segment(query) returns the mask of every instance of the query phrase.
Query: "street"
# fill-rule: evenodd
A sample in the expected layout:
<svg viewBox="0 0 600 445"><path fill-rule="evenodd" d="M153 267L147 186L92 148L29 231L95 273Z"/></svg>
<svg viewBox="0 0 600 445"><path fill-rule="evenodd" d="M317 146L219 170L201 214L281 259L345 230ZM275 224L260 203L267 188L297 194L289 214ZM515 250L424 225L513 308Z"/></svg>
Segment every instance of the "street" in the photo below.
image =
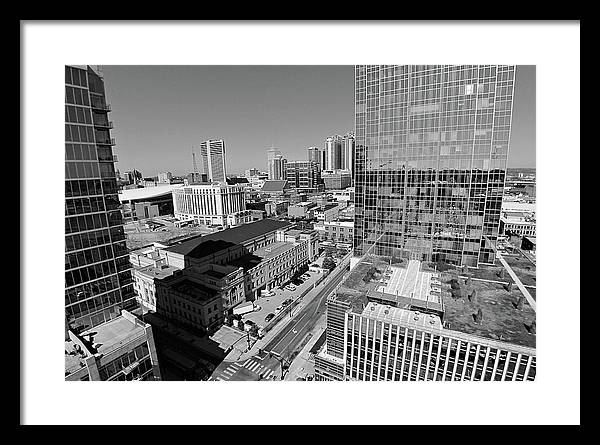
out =
<svg viewBox="0 0 600 445"><path fill-rule="evenodd" d="M346 269L344 268L338 271L335 271L336 275L320 291L318 295L311 301L294 317L293 321L283 328L269 343L264 346L263 350L267 352L273 352L282 357L292 353L297 346L312 329L315 325L319 315L324 313L326 308L326 301L327 297L331 292L340 282Z"/></svg>

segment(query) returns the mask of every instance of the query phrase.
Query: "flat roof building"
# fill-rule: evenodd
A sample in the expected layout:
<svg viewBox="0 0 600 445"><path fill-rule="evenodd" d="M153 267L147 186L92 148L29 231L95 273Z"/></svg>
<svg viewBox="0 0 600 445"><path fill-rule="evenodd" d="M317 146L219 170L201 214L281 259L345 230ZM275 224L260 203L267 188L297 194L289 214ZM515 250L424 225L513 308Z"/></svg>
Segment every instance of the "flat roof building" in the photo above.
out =
<svg viewBox="0 0 600 445"><path fill-rule="evenodd" d="M174 216L179 219L183 220L187 220L191 219L200 224L207 225L218 225L227 226L228 222L228 216L237 214L246 210L245 203L244 187L240 185L228 185L223 182L203 185L193 185L180 187L173 189L172 193Z"/></svg>
<svg viewBox="0 0 600 445"><path fill-rule="evenodd" d="M65 339L65 380L72 381L103 381L160 380L161 378L151 326L145 323L124 309L118 317L79 334L69 330Z"/></svg>
<svg viewBox="0 0 600 445"><path fill-rule="evenodd" d="M535 310L529 306L518 289L507 290L496 283L473 280L465 281L434 270L425 263L413 260L391 263L391 258L367 255L345 278L332 297L328 298L327 315L327 341L315 359L316 380L398 380L402 381L433 380L534 380L536 367ZM456 283L463 293L451 294L450 290Z"/></svg>

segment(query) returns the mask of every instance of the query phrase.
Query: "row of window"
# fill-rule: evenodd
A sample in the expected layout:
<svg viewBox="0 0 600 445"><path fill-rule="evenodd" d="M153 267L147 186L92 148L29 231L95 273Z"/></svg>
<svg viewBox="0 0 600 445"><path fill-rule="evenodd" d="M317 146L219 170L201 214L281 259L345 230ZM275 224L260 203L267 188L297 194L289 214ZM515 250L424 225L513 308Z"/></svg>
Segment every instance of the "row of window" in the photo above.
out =
<svg viewBox="0 0 600 445"><path fill-rule="evenodd" d="M89 144L65 144L65 160L69 161L76 160L97 160L97 149L95 145Z"/></svg>
<svg viewBox="0 0 600 445"><path fill-rule="evenodd" d="M65 88L66 92L65 99L65 103L68 104L83 105L89 108L90 102L88 91L85 89L67 86Z"/></svg>
<svg viewBox="0 0 600 445"><path fill-rule="evenodd" d="M65 236L65 242L66 252L72 252L72 251L111 243L109 230L107 229L97 231Z"/></svg>
<svg viewBox="0 0 600 445"><path fill-rule="evenodd" d="M87 71L76 67L65 66L65 83L68 84L80 86L87 88L88 84L87 83Z"/></svg>
<svg viewBox="0 0 600 445"><path fill-rule="evenodd" d="M119 286L116 275L108 276L104 275L100 275L101 278L96 281L79 286L65 291L65 305L72 305L104 293L104 295L100 296L100 300L96 300L94 304L98 305L102 303L111 304L115 302L114 297L111 301L111 294L106 294L109 290L117 289Z"/></svg>
<svg viewBox="0 0 600 445"><path fill-rule="evenodd" d="M85 283L98 279L91 284L95 293L100 293L105 292L114 287L107 287L109 282L116 276L106 278L106 272L114 271L115 267L111 262L112 258L112 254L110 246L104 246L83 251L82 252L87 262L83 264L93 264L91 265L65 271L65 281L66 287L76 286ZM102 254L106 256L103 257L99 256Z"/></svg>
<svg viewBox="0 0 600 445"><path fill-rule="evenodd" d="M101 180L97 179L95 180L71 180L65 181L65 197L67 198L80 196L103 195L102 184Z"/></svg>
<svg viewBox="0 0 600 445"><path fill-rule="evenodd" d="M100 376L102 380L107 380L116 374L121 372L129 366L138 362L140 366L145 359L149 358L149 350L147 342L144 342L132 351L119 357L116 359L99 368Z"/></svg>
<svg viewBox="0 0 600 445"><path fill-rule="evenodd" d="M95 315L96 312L101 312L105 313L116 307L114 306L120 304L122 300L120 291L118 287L105 295L93 297L65 307L65 309L67 316L76 319L87 316Z"/></svg>

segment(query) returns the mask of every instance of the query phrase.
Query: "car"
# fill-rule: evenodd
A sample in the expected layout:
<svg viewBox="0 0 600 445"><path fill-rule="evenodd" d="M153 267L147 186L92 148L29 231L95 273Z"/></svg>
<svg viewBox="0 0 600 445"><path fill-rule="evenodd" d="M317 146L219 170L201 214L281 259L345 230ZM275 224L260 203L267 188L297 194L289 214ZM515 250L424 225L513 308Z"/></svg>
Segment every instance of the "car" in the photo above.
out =
<svg viewBox="0 0 600 445"><path fill-rule="evenodd" d="M289 299L284 300L282 304L288 305L288 304L292 303L292 299L291 298L287 298Z"/></svg>
<svg viewBox="0 0 600 445"><path fill-rule="evenodd" d="M290 291L294 291L296 288L297 287L291 284L290 284L286 286L285 289Z"/></svg>
<svg viewBox="0 0 600 445"><path fill-rule="evenodd" d="M283 308L283 306L278 306L275 310L276 313L280 312Z"/></svg>
<svg viewBox="0 0 600 445"><path fill-rule="evenodd" d="M275 314L274 313L270 313L265 317L265 321L268 322L274 318L275 316Z"/></svg>

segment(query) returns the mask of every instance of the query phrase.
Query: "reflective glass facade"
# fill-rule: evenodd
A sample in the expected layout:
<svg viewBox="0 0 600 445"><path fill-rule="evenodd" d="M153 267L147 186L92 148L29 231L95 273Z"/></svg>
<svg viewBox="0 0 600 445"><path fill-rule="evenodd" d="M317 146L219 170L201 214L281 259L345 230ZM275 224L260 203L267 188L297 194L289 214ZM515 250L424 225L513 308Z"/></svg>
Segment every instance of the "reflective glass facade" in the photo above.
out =
<svg viewBox="0 0 600 445"><path fill-rule="evenodd" d="M114 167L115 157L111 151L115 141L109 136L112 123L107 119L110 108L106 103L103 79L90 67L85 68L65 66L65 305L67 324L74 330L81 330L96 326L118 316L121 308L131 308L135 303L132 277L117 191L116 173Z"/></svg>
<svg viewBox="0 0 600 445"><path fill-rule="evenodd" d="M386 66L382 65L360 65L355 67L355 115L356 137L355 162L355 213L354 252L359 256L379 238L375 253L431 261L441 260L460 265L476 266L480 263L494 263L495 256L484 236L492 243L497 239L510 136L515 66L483 65L455 66L439 65Z"/></svg>

